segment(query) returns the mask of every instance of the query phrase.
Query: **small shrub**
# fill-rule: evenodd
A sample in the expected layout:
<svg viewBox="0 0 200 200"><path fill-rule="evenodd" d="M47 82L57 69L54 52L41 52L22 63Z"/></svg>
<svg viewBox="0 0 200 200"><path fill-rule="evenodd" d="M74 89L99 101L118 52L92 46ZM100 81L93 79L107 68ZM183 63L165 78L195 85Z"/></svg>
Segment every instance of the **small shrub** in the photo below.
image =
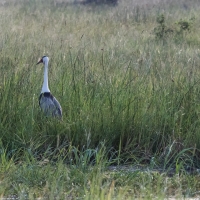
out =
<svg viewBox="0 0 200 200"><path fill-rule="evenodd" d="M191 31L191 28L193 24L193 22L195 18L192 18L187 21L188 20L182 20L182 19L176 23L179 27L178 31L179 33L186 32L186 31L189 32Z"/></svg>
<svg viewBox="0 0 200 200"><path fill-rule="evenodd" d="M172 28L173 27L167 27L165 23L165 18L163 14L162 14L158 16L156 20L158 24L157 27L154 28L154 32L156 39L162 39L166 38L170 36L174 36L174 38L177 42L177 39L183 39L183 33L186 32L190 32L191 30L192 25L194 18L190 19L190 21L184 20L181 19L181 20L176 23L176 27Z"/></svg>
<svg viewBox="0 0 200 200"><path fill-rule="evenodd" d="M165 24L165 18L163 14L162 14L158 16L156 20L158 24L158 26L154 28L154 33L157 39L162 39L167 36L169 36L169 34L172 34L174 32L172 28L167 27Z"/></svg>
<svg viewBox="0 0 200 200"><path fill-rule="evenodd" d="M191 23L187 21L180 20L178 23L179 27L180 25L180 30L185 31L190 31Z"/></svg>

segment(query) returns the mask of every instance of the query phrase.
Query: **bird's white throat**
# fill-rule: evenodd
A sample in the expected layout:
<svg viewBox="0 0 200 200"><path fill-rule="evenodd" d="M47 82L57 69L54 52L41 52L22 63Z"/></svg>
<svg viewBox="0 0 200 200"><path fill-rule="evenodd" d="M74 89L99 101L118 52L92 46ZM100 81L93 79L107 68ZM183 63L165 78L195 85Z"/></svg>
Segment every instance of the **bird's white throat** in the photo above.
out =
<svg viewBox="0 0 200 200"><path fill-rule="evenodd" d="M48 92L50 92L50 90L48 86L48 59L44 61L44 79L42 88L41 93Z"/></svg>

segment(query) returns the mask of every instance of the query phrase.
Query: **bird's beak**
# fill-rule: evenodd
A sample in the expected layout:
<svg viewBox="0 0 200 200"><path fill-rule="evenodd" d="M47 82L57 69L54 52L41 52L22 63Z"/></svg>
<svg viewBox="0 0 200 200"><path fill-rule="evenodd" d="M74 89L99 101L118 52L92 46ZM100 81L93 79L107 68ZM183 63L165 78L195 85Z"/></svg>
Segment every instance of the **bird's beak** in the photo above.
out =
<svg viewBox="0 0 200 200"><path fill-rule="evenodd" d="M41 58L38 63L35 65L41 64L39 63L43 63L43 60Z"/></svg>

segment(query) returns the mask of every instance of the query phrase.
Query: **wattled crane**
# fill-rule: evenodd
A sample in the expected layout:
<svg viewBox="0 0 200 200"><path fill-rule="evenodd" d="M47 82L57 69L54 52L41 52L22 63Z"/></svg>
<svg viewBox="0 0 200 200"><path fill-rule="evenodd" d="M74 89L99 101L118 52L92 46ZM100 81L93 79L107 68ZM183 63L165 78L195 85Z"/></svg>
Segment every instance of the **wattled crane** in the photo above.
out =
<svg viewBox="0 0 200 200"><path fill-rule="evenodd" d="M47 56L43 56L37 64L43 63L44 65L44 79L42 89L39 98L39 104L42 110L46 116L54 117L59 119L62 120L62 109L60 104L56 98L52 95L48 86L48 65L49 59ZM57 148L59 145L59 135L57 135Z"/></svg>

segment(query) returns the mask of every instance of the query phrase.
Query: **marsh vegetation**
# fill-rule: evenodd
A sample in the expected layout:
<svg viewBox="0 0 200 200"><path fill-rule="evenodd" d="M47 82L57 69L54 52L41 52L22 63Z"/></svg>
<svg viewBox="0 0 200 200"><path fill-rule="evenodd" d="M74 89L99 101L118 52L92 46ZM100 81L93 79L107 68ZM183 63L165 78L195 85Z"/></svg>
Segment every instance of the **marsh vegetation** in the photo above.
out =
<svg viewBox="0 0 200 200"><path fill-rule="evenodd" d="M200 58L200 32L199 23L200 2L196 0L142 1L131 0L119 1L117 6L113 7L106 5L90 5L74 4L69 1L37 0L0 0L0 153L0 191L1 197L10 197L24 199L109 199L164 199L172 196L177 198L192 197L198 197L200 186L199 162L200 148L200 72L199 68ZM61 103L63 110L63 122L44 117L38 105L38 101L43 79L43 66L35 66L39 58L44 55L49 56L49 86L51 91ZM60 143L57 148L57 134L60 138Z"/></svg>

